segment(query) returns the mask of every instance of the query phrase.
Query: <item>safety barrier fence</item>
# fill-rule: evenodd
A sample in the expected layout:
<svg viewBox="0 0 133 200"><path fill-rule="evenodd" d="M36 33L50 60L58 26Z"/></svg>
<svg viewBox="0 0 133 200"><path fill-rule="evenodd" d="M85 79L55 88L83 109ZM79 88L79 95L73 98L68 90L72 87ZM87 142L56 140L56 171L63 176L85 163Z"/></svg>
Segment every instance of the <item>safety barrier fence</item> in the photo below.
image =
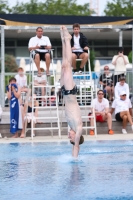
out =
<svg viewBox="0 0 133 200"><path fill-rule="evenodd" d="M84 81L86 81L86 85L88 82L88 90L89 92L90 82L90 76L89 72L86 72L81 75L73 75L74 80L76 84L76 85L80 85L78 87L78 94L79 96L81 92L84 88ZM96 88L102 89L103 87L100 85L99 80L101 75L103 75L104 71L102 70L99 72L92 72L92 86ZM127 70L125 75L126 77L126 83L128 83L130 91L131 96L132 95L133 87L133 77L132 70ZM18 73L5 73L5 84L2 85L1 82L1 77L2 75L0 73L0 89L2 92L3 85L5 85L5 86L9 84L9 80L10 78L15 76ZM29 87L31 79L31 74L30 72L26 72L25 75L27 76L27 80L28 86ZM5 90L5 97L4 95L5 102L5 106L9 106L9 102L7 101L6 92L6 88ZM50 79L47 83L48 85L52 85L53 79L54 79L52 75ZM113 79L113 83L114 81L114 72L112 69L111 71ZM2 97L2 93L0 96L0 106L2 103L1 104ZM59 81L56 82L57 88L60 84ZM55 72L55 77L58 74L60 77L60 74ZM34 74L37 74L37 72L34 72ZM80 99L81 101L81 98Z"/></svg>

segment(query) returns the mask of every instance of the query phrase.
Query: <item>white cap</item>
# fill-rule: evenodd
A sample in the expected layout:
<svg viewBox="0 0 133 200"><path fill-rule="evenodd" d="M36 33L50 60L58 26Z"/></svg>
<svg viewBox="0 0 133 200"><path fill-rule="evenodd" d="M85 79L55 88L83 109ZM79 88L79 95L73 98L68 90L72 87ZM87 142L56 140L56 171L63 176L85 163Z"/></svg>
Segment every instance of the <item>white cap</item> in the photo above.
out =
<svg viewBox="0 0 133 200"><path fill-rule="evenodd" d="M120 96L125 95L127 93L125 91L121 91L120 94Z"/></svg>

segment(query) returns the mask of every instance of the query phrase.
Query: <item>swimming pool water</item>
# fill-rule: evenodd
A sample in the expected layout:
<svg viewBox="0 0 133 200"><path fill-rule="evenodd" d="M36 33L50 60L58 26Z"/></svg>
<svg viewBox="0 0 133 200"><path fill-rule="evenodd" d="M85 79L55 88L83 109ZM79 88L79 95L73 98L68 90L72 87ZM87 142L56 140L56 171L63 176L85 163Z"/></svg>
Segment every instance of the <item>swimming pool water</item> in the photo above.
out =
<svg viewBox="0 0 133 200"><path fill-rule="evenodd" d="M86 142L82 145L78 162L74 162L71 156L71 149L72 145L68 142L54 143L20 143L0 144L0 200L133 200L133 141L100 141L94 142Z"/></svg>

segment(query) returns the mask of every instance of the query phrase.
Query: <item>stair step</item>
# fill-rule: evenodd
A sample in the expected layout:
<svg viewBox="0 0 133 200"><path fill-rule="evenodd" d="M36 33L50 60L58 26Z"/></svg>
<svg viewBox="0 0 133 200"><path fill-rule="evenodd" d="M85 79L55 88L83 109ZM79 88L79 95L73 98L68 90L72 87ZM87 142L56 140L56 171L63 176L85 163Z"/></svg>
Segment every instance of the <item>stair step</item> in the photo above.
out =
<svg viewBox="0 0 133 200"><path fill-rule="evenodd" d="M47 129L45 130L37 130L35 131L37 136L49 136L53 134L54 135L58 135L58 130L49 130L49 127L51 127L51 124L49 123L43 123L39 124L36 124L36 128L41 128L47 127ZM2 137L10 137L13 135L11 134L10 133L10 124L0 124L0 132L2 135ZM97 134L108 134L108 130L107 123L105 122L103 123L97 123ZM114 132L114 134L122 134L121 129L122 131L122 123L120 122L113 122L112 125ZM66 135L68 134L68 130L67 123L65 122L62 123L62 128L61 133L62 135ZM133 133L132 129L131 131L131 126L128 124L126 129L128 133ZM89 134L89 129L87 129L87 132L83 127L83 135L86 134L90 135ZM25 135L30 136L31 132L31 130L28 130L27 134ZM53 128L54 127L57 127L57 123L52 123ZM86 123L83 123L83 126L86 126ZM88 128L90 125L88 122L87 124ZM30 128L30 123L29 126L28 124L29 128Z"/></svg>

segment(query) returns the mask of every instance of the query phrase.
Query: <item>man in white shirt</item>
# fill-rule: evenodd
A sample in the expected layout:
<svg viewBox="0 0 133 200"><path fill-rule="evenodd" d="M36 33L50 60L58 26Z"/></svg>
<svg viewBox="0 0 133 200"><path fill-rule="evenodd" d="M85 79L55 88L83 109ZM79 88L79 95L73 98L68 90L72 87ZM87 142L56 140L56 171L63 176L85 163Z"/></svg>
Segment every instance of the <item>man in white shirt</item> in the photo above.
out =
<svg viewBox="0 0 133 200"><path fill-rule="evenodd" d="M72 57L72 62L73 72L76 73L82 73L84 69L84 67L88 59L88 42L87 38L83 35L84 34L80 32L80 25L77 23L76 22L73 26L73 32L71 41ZM79 72L77 71L76 66L76 59L82 59L80 67Z"/></svg>
<svg viewBox="0 0 133 200"><path fill-rule="evenodd" d="M49 72L50 62L50 54L49 49L51 49L51 43L48 37L47 36L43 36L43 31L42 27L38 27L36 30L36 36L31 38L29 41L29 43L28 47L29 51L32 51L32 56L34 60L38 70L38 75L42 74L41 73L40 68L40 60L46 61L46 75L50 76Z"/></svg>
<svg viewBox="0 0 133 200"><path fill-rule="evenodd" d="M124 51L122 47L119 47L118 54L119 55L115 55L112 60L112 63L115 67L115 71L114 75L115 73L114 80L114 86L115 86L117 82L118 82L120 77L125 75L126 70L126 66L129 62L128 57L122 53L124 52Z"/></svg>
<svg viewBox="0 0 133 200"><path fill-rule="evenodd" d="M21 92L28 92L27 83L27 77L28 76L24 75L24 69L21 67L18 68L18 73L19 74L15 75L17 85L21 88Z"/></svg>
<svg viewBox="0 0 133 200"><path fill-rule="evenodd" d="M129 98L126 98L126 93L125 91L121 91L119 99L115 99L112 105L111 114L114 112L115 109L115 117L117 121L121 121L123 126L122 131L123 134L127 134L126 127L128 122L130 123L132 131L133 129L132 114L132 106Z"/></svg>
<svg viewBox="0 0 133 200"><path fill-rule="evenodd" d="M108 100L104 98L104 94L103 90L99 90L97 93L97 98L93 99L93 101L91 103L91 111L93 114L93 109L94 107L94 111L96 116L96 121L99 122L103 122L107 121L108 127L108 134L112 135L113 133L114 135L114 131L112 129L112 117L109 111L109 102ZM90 120L90 126L94 126L94 120L92 117ZM94 131L92 128L90 131L90 135L94 135Z"/></svg>
<svg viewBox="0 0 133 200"><path fill-rule="evenodd" d="M120 77L120 82L117 83L115 87L115 99L120 99L120 95L121 91L125 91L126 93L126 97L129 98L129 85L126 83L125 82L126 78L123 76L124 77Z"/></svg>

